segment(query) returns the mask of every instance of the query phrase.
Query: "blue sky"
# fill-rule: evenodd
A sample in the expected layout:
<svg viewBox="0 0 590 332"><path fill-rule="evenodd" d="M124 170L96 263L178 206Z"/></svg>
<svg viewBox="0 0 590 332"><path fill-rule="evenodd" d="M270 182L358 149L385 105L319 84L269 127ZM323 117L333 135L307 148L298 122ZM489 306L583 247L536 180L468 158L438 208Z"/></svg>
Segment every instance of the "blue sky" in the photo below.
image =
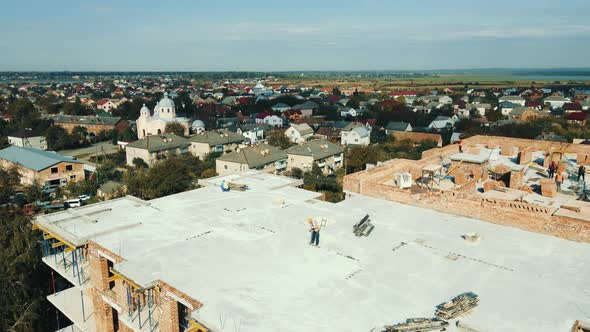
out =
<svg viewBox="0 0 590 332"><path fill-rule="evenodd" d="M158 1L151 0L87 1L26 1L4 0L0 14L0 70L129 70L173 70L194 71L227 70L408 70L510 67L589 67L590 51L590 0L553 1L545 0L469 0L372 0L338 1L333 0L261 1L202 1L198 0Z"/></svg>

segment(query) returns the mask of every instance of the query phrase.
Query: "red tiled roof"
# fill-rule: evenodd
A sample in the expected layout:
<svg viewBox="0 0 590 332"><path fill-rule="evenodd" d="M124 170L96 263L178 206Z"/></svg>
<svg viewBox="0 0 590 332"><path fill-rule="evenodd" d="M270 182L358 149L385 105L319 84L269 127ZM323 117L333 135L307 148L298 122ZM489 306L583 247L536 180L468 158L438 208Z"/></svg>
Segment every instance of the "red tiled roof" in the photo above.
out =
<svg viewBox="0 0 590 332"><path fill-rule="evenodd" d="M392 91L387 95L394 96L416 96L417 94L417 92L413 91Z"/></svg>
<svg viewBox="0 0 590 332"><path fill-rule="evenodd" d="M574 112L566 115L565 117L567 120L580 121L585 121L587 118L589 114L584 112Z"/></svg>
<svg viewBox="0 0 590 332"><path fill-rule="evenodd" d="M566 103L564 106L565 110L576 111L582 111L582 107L581 104L577 103Z"/></svg>
<svg viewBox="0 0 590 332"><path fill-rule="evenodd" d="M111 100L107 99L104 99L100 101L96 104L98 104L100 106L105 104L109 102Z"/></svg>

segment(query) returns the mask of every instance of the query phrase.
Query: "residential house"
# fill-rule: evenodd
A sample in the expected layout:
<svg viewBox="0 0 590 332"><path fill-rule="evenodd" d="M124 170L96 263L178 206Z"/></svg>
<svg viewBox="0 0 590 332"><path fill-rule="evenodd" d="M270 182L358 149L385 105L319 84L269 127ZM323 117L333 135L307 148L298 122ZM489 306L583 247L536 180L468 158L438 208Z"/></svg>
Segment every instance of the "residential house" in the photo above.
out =
<svg viewBox="0 0 590 332"><path fill-rule="evenodd" d="M273 127L282 127L283 125L284 120L280 117L272 113L268 112L263 112L256 115L256 119L255 122L259 124L266 124Z"/></svg>
<svg viewBox="0 0 590 332"><path fill-rule="evenodd" d="M252 144L256 143L261 140L265 137L264 133L266 130L270 130L270 126L263 124L258 124L252 123L254 124L247 124L239 125L236 132L246 138L245 142Z"/></svg>
<svg viewBox="0 0 590 332"><path fill-rule="evenodd" d="M517 105L524 106L526 101L523 97L519 96L505 95L498 99L499 103L505 102L509 102Z"/></svg>
<svg viewBox="0 0 590 332"><path fill-rule="evenodd" d="M262 170L271 173L279 173L287 169L287 154L283 151L267 144L259 144L236 149L234 152L228 153L216 159L216 171L218 175L226 175L235 173L246 170L253 169Z"/></svg>
<svg viewBox="0 0 590 332"><path fill-rule="evenodd" d="M340 114L343 117L357 117L366 112L368 110L365 108L355 108L357 109L350 107L343 107L345 108L341 109Z"/></svg>
<svg viewBox="0 0 590 332"><path fill-rule="evenodd" d="M104 100L100 100L97 104L97 109L109 113L118 106L118 104L109 99L102 99Z"/></svg>
<svg viewBox="0 0 590 332"><path fill-rule="evenodd" d="M38 184L41 185L64 185L70 182L78 182L85 179L84 164L71 157L61 155L56 153L28 147L23 147L11 146L4 149L0 150L0 167L7 168L16 166L19 172L21 183L28 185Z"/></svg>
<svg viewBox="0 0 590 332"><path fill-rule="evenodd" d="M170 133L159 135L150 135L131 143L127 144L125 148L127 165L134 166L133 161L136 158L142 159L148 166L152 166L159 161L167 158L173 155L179 155L188 153L190 144L188 140Z"/></svg>
<svg viewBox="0 0 590 332"><path fill-rule="evenodd" d="M40 135L29 129L19 130L8 135L7 136L9 144L15 146L22 147L26 147L38 149L43 150L47 150L47 142L45 137Z"/></svg>
<svg viewBox="0 0 590 332"><path fill-rule="evenodd" d="M326 140L336 143L340 143L340 135L341 129L339 129L331 127L319 127L315 133L315 137Z"/></svg>
<svg viewBox="0 0 590 332"><path fill-rule="evenodd" d="M82 127L86 129L88 133L92 133L97 135L102 131L107 132L111 130L115 130L119 132L126 130L129 126L129 122L119 117L108 117L86 116L59 115L49 117L53 120L54 124L63 128L68 132L72 132L75 127Z"/></svg>
<svg viewBox="0 0 590 332"><path fill-rule="evenodd" d="M419 132L411 132L397 131L392 133L395 139L399 141L404 140L409 140L415 144L419 144L425 142L430 141L435 143L437 147L442 147L442 136L439 134Z"/></svg>
<svg viewBox="0 0 590 332"><path fill-rule="evenodd" d="M290 128L287 129L284 134L291 142L296 143L301 143L312 137L314 133L313 128L307 124L303 123L304 124L291 124Z"/></svg>
<svg viewBox="0 0 590 332"><path fill-rule="evenodd" d="M568 123L574 124L578 124L581 126L585 126L587 122L587 119L590 114L589 113L578 111L580 112L572 112L565 114L564 118L565 118Z"/></svg>
<svg viewBox="0 0 590 332"><path fill-rule="evenodd" d="M245 137L239 133L226 130L214 130L210 131L205 131L200 134L194 135L188 138L189 144L190 142L189 152L202 160L209 154L214 153L227 153L236 150L241 143L245 141Z"/></svg>
<svg viewBox="0 0 590 332"><path fill-rule="evenodd" d="M304 171L310 171L314 163L321 169L324 174L331 174L336 170L343 167L343 153L344 149L340 146L325 140L312 140L303 144L291 147L285 151L288 156L287 165L287 169L291 170L294 168L298 168Z"/></svg>
<svg viewBox="0 0 590 332"><path fill-rule="evenodd" d="M281 116L288 119L291 121L295 121L299 120L303 118L303 116L300 110L289 110L282 112Z"/></svg>
<svg viewBox="0 0 590 332"><path fill-rule="evenodd" d="M530 119L533 119L547 116L547 114L541 111L540 111L533 109L520 106L512 110L509 115L509 118L517 120L526 121Z"/></svg>
<svg viewBox="0 0 590 332"><path fill-rule="evenodd" d="M551 96L549 97L548 97L543 100L544 104L548 106L553 109L555 108L559 108L563 107L566 103L571 102L571 100L562 96Z"/></svg>
<svg viewBox="0 0 590 332"><path fill-rule="evenodd" d="M579 103L566 103L563 108L565 113L582 112L583 110L582 105Z"/></svg>
<svg viewBox="0 0 590 332"><path fill-rule="evenodd" d="M441 96L438 98L438 102L442 104L452 104L453 102L452 98L448 96Z"/></svg>
<svg viewBox="0 0 590 332"><path fill-rule="evenodd" d="M410 123L400 122L389 122L386 126L385 128L386 134L390 135L391 134L396 131L412 131L412 127Z"/></svg>
<svg viewBox="0 0 590 332"><path fill-rule="evenodd" d="M526 107L534 109L539 110L539 111L543 109L543 103L538 100L526 100L525 104L525 108Z"/></svg>
<svg viewBox="0 0 590 332"><path fill-rule="evenodd" d="M509 101L503 101L501 102L500 102L499 106L501 110L501 114L504 116L509 116L510 112L515 108L519 106L518 104L513 103Z"/></svg>
<svg viewBox="0 0 590 332"><path fill-rule="evenodd" d="M449 117L443 116L438 116L429 124L428 128L435 131L439 131L445 129L449 129L453 128L454 124L454 120Z"/></svg>
<svg viewBox="0 0 590 332"><path fill-rule="evenodd" d="M305 117L310 117L312 116L314 111L318 109L319 105L316 103L312 101L306 101L305 103L296 105L292 107L293 110L297 110L301 111L302 116Z"/></svg>
<svg viewBox="0 0 590 332"><path fill-rule="evenodd" d="M483 117L486 113L488 111L492 108L491 104L487 103L473 103L471 104L467 104L467 108L471 111L469 112L474 112L479 115Z"/></svg>
<svg viewBox="0 0 590 332"><path fill-rule="evenodd" d="M287 104L281 103L277 103L271 107L273 111L278 113L282 113L291 109L291 106Z"/></svg>
<svg viewBox="0 0 590 332"><path fill-rule="evenodd" d="M350 123L341 130L341 145L357 145L366 146L370 144L370 137L371 129L365 125L358 123Z"/></svg>

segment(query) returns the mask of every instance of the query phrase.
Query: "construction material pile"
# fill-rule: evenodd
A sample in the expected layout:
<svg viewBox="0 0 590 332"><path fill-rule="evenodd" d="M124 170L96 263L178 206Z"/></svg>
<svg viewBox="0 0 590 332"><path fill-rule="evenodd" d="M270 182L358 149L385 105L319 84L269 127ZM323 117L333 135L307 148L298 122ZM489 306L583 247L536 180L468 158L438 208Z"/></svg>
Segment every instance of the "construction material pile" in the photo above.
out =
<svg viewBox="0 0 590 332"><path fill-rule="evenodd" d="M447 320L452 319L463 314L467 313L477 305L479 301L478 296L474 293L470 292L466 292L457 296L451 300L442 304L438 305L435 314L438 317Z"/></svg>
<svg viewBox="0 0 590 332"><path fill-rule="evenodd" d="M392 325L388 325L384 326L386 332L415 332L440 331L444 329L449 323L438 318L409 318L405 322Z"/></svg>
<svg viewBox="0 0 590 332"><path fill-rule="evenodd" d="M358 237L365 236L369 236L369 235L373 230L375 226L371 223L370 219L368 214L353 226L353 233Z"/></svg>

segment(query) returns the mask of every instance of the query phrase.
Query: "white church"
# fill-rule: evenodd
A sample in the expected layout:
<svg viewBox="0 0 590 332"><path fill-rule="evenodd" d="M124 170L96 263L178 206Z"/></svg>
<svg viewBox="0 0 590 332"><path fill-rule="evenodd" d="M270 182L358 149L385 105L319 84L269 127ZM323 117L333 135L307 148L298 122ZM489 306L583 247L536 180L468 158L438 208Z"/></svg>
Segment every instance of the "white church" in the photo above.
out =
<svg viewBox="0 0 590 332"><path fill-rule="evenodd" d="M140 111L140 116L136 122L138 138L141 139L147 136L154 135L160 135L165 133L166 124L173 122L181 124L185 129L184 134L186 137L189 133L189 125L190 119L176 116L176 109L173 100L169 98L168 93L164 93L164 97L155 105L153 115L152 115L150 110L144 104Z"/></svg>

